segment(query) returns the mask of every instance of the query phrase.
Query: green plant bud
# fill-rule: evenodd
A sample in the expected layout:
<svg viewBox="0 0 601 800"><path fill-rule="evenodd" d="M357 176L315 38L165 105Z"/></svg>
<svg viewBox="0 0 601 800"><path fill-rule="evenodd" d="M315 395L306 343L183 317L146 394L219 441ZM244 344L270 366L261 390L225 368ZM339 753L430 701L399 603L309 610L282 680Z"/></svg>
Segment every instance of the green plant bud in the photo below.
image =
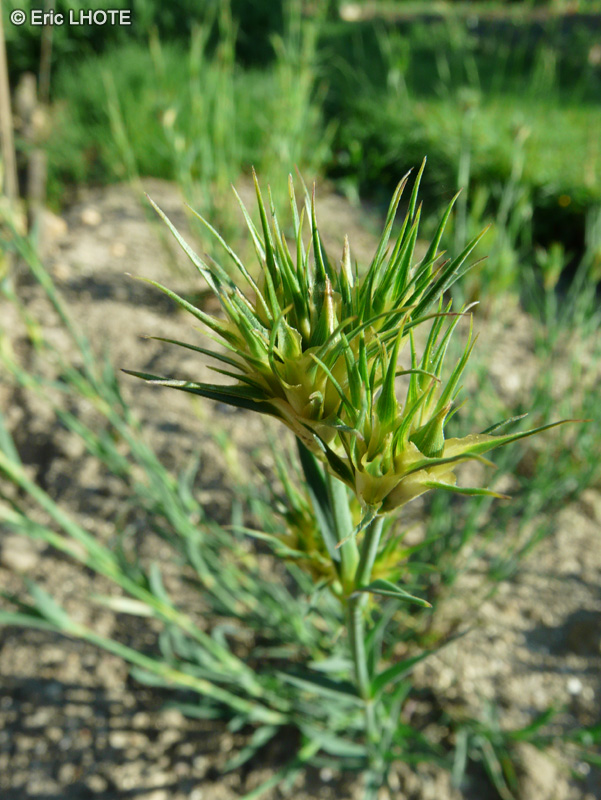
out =
<svg viewBox="0 0 601 800"><path fill-rule="evenodd" d="M321 392L315 391L309 396L309 400L302 411L303 416L312 419L317 419L321 410L323 403L323 396Z"/></svg>
<svg viewBox="0 0 601 800"><path fill-rule="evenodd" d="M350 254L350 244L348 235L345 235L341 264L341 269L347 284L351 289L354 284L354 279L352 269Z"/></svg>
<svg viewBox="0 0 601 800"><path fill-rule="evenodd" d="M437 458L443 453L445 439L444 436L444 422L451 408L451 404L448 404L425 424L419 428L409 437L409 441L415 444L422 454L430 458Z"/></svg>
<svg viewBox="0 0 601 800"><path fill-rule="evenodd" d="M360 469L356 470L354 490L364 506L379 507L383 500L395 487L399 481L399 476L393 471L383 469L384 456L380 453L368 460L366 453L359 463Z"/></svg>

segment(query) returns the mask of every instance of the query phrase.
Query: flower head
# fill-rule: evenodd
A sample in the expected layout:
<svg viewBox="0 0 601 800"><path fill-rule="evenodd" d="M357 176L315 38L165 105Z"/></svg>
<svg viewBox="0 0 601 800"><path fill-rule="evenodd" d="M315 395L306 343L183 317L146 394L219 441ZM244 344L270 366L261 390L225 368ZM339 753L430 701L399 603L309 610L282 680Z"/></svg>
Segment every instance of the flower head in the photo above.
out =
<svg viewBox="0 0 601 800"><path fill-rule="evenodd" d="M226 353L172 340L174 344L207 354L222 364L216 371L237 381L233 385L209 384L129 372L150 381L277 417L325 464L332 474L349 486L370 514L387 513L431 489L440 488L461 493L486 493L486 489L457 488L453 468L460 462L473 459L498 446L537 431L493 437L492 430L460 439L445 439L445 424L452 414L460 379L474 344L471 329L463 354L447 375L444 369L449 342L459 320L469 309L453 312L442 296L469 267L465 262L483 234L474 238L457 257L444 260L438 248L455 199L445 211L424 257L413 259L422 209L416 202L423 164L415 181L404 220L396 237L392 238L393 226L408 176L400 182L392 198L381 237L372 262L364 275L352 264L348 237L338 266L327 258L316 223L315 194L305 193L305 205L300 215L291 177L290 206L293 223L292 247L281 228L270 196L270 220L258 182L254 175L260 222L259 230L240 201L260 266L257 279L206 220L200 219L221 244L238 273L241 286L217 263L208 264L193 252L158 207L159 213L221 303L225 319L212 317L154 281L149 280L202 322L226 345ZM418 356L414 334L418 328L427 330L426 343ZM407 388L402 399L398 398L396 377L406 375ZM309 236L303 236L308 219ZM400 355L407 361L399 366Z"/></svg>

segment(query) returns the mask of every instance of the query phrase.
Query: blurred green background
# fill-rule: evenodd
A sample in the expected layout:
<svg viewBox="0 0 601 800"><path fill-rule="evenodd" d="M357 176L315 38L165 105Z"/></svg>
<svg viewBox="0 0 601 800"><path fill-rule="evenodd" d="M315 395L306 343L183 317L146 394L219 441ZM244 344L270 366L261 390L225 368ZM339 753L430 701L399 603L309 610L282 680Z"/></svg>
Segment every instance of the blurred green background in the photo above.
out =
<svg viewBox="0 0 601 800"><path fill-rule="evenodd" d="M142 175L177 180L193 202L209 212L222 209L229 184L253 165L264 178L277 185L297 165L306 178L328 177L348 196L382 203L399 178L427 154L426 197L441 205L460 187L464 189L453 231L456 246L487 223L494 228L487 240L497 275L492 290L504 289L518 281L519 261L526 256L542 270L552 271L546 252L573 268L588 249L598 267L601 188L601 16L598 2L359 2L287 0L184 1L175 8L153 0L104 0L85 7L123 7L132 9L132 26L53 26L50 35L51 56L41 81L49 84L50 111L45 143L49 160L48 199L55 209L68 202L74 185L106 183ZM14 88L25 71L39 73L43 34L41 27L16 27L5 21L10 77ZM79 10L79 0L56 0L55 13ZM5 12L24 3L8 0Z"/></svg>

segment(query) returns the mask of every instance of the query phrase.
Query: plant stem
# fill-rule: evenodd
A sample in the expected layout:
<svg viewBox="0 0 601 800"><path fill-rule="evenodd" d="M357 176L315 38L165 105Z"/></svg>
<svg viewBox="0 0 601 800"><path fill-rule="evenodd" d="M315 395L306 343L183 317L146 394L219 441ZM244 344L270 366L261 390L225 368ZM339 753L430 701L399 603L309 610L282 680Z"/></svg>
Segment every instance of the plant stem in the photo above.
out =
<svg viewBox="0 0 601 800"><path fill-rule="evenodd" d="M369 583L374 563L376 558L383 526L384 516L376 516L366 529L361 550L359 563L356 574L355 581L355 589L361 588Z"/></svg>
<svg viewBox="0 0 601 800"><path fill-rule="evenodd" d="M354 582L354 591L347 599L347 622L351 654L354 665L355 677L359 693L364 703L364 708L367 738L371 751L379 737L371 694L370 680L365 647L365 610L368 598L367 593L355 591L369 584L373 567L377 553L383 525L383 517L376 517L367 528L362 545Z"/></svg>
<svg viewBox="0 0 601 800"><path fill-rule="evenodd" d="M342 542L339 548L341 561L340 562L339 575L344 594L349 594L354 590L357 566L359 561L359 553L353 533L354 527L350 510L347 489L344 483L327 473L326 478L329 498L333 514L335 528L338 542Z"/></svg>
<svg viewBox="0 0 601 800"><path fill-rule="evenodd" d="M355 678L358 690L364 704L366 731L369 744L373 745L377 738L377 732L373 704L371 693L365 646L365 607L368 594L362 593L349 598L347 602L347 624L351 654L354 665Z"/></svg>
<svg viewBox="0 0 601 800"><path fill-rule="evenodd" d="M348 635L357 688L364 704L366 731L370 751L373 756L373 747L378 739L374 705L372 699L365 641L365 612L368 596L366 592L357 592L358 589L369 584L378 549L383 526L383 517L379 516L372 520L365 532L360 553L353 532L353 526L346 485L328 473L326 477L329 497L338 541L343 543L339 547L341 558L339 573L345 599Z"/></svg>
<svg viewBox="0 0 601 800"><path fill-rule="evenodd" d="M369 756L372 767L377 767L376 747L379 737L374 704L371 694L371 688L365 641L365 612L368 599L368 593L356 591L370 584L371 575L377 554L383 526L383 516L376 516L366 529L360 551L357 545L346 485L326 472L326 484L336 537L339 544L340 559L337 568L343 592L341 599L345 607L349 643L357 688L364 705L365 724Z"/></svg>

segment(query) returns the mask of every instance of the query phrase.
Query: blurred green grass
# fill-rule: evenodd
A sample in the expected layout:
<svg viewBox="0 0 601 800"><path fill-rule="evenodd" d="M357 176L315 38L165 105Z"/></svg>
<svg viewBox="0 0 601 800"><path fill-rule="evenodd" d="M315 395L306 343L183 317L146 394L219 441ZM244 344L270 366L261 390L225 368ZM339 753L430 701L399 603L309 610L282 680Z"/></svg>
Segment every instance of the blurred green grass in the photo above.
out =
<svg viewBox="0 0 601 800"><path fill-rule="evenodd" d="M193 183L226 186L253 163L257 169L275 174L274 161L284 172L293 170L296 165L311 172L319 168L323 159L324 137L320 110L311 103L312 75L307 76L306 87L297 85L293 75L303 68L296 62L311 55L303 52L304 42L282 42L277 63L269 71L237 69L225 44L219 59L206 58L206 42L200 30L184 54L178 44L161 45L155 38L150 47L133 43L85 60L76 73L66 68L56 73L55 129L48 145L50 168L50 196L57 202L70 184L104 184L132 177L132 173L174 180L183 185ZM121 137L115 131L118 120Z"/></svg>
<svg viewBox="0 0 601 800"><path fill-rule="evenodd" d="M459 4L442 4L455 14L434 16L427 23L420 14L393 21L378 17L352 23L307 11L295 0L276 4L269 14L261 3L254 16L240 3L209 13L207 6L178 30L147 13L157 24L129 40L112 40L99 47L72 41L72 50L78 53L77 69L67 55L55 61L52 82L51 134L47 143L50 201L56 207L69 200L70 188L152 175L180 183L189 202L229 215L222 199L229 184L253 165L269 181L278 182L282 174L297 167L308 177L327 176L351 196L383 201L403 173L427 155L429 160L424 197L443 203L462 185L466 213L478 224L496 220L507 184L514 181L530 206L528 259L536 246L548 247L558 240L575 259L583 253L588 213L601 205L601 169L598 132L601 128L601 48L598 43L601 15L549 15L549 19L514 18L514 4L493 4L502 16L495 22L476 3L468 19ZM9 40L9 58L18 65L28 47ZM247 48L252 33L262 23L264 35L256 51ZM398 3L394 6L407 12L410 4ZM518 159L524 162L515 176Z"/></svg>

